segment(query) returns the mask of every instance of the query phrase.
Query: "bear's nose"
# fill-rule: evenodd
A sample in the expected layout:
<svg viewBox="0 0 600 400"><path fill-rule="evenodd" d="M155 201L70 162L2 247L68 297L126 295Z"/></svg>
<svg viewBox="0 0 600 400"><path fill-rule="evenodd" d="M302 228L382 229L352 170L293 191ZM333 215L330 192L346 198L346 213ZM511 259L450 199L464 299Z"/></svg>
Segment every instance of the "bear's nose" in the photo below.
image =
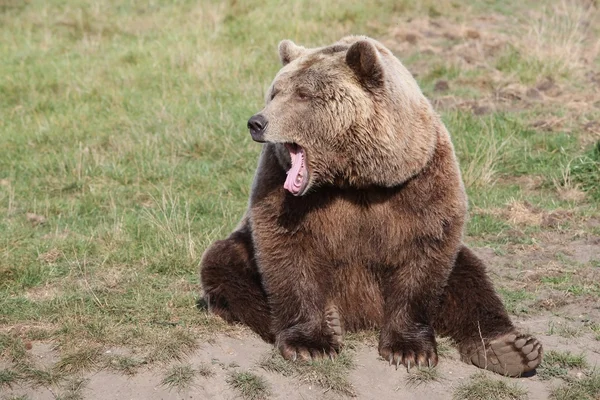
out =
<svg viewBox="0 0 600 400"><path fill-rule="evenodd" d="M264 132L268 122L264 116L260 114L256 114L249 119L247 125L253 140L259 142L264 142Z"/></svg>

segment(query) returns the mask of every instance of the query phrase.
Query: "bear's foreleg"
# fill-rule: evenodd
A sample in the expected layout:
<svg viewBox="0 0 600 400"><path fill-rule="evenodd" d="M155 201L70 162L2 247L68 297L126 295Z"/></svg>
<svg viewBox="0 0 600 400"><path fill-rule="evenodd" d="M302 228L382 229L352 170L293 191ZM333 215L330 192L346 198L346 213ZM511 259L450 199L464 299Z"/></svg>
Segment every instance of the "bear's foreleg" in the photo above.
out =
<svg viewBox="0 0 600 400"><path fill-rule="evenodd" d="M291 360L316 360L324 358L334 358L340 350L342 342L342 334L340 320L337 310L328 297L331 285L331 268L325 267L311 251L306 251L309 246L298 248L298 243L307 243L301 239L280 235L276 241L261 246L270 250L260 255L259 265L268 294L273 317L273 329L276 345L284 358Z"/></svg>
<svg viewBox="0 0 600 400"><path fill-rule="evenodd" d="M392 365L398 367L401 363L409 369L414 366L436 366L438 361L434 330L430 321L430 317L438 304L440 295L452 268L453 257L445 255L432 256L433 251L420 251L405 255L403 265L392 267L383 272L383 283L382 290L384 301L384 314L379 341L379 354Z"/></svg>

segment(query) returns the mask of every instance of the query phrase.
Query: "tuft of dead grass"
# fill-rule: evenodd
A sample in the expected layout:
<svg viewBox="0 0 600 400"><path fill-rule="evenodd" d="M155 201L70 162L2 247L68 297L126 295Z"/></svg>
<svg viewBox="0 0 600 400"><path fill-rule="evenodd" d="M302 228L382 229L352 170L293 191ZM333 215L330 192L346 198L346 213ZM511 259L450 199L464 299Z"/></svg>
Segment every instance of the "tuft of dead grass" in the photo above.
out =
<svg viewBox="0 0 600 400"><path fill-rule="evenodd" d="M334 361L328 360L305 362L292 362L285 360L275 349L267 354L259 361L258 365L262 368L268 371L279 373L287 377L295 377L305 382L318 385L327 390L331 390L340 394L353 397L356 396L355 390L349 380L349 373L354 366L352 359L348 351L342 351Z"/></svg>
<svg viewBox="0 0 600 400"><path fill-rule="evenodd" d="M521 225L537 226L541 225L543 219L543 215L540 210L534 207L529 203L515 200L513 199L507 206L506 210L504 212L505 215L512 224Z"/></svg>
<svg viewBox="0 0 600 400"><path fill-rule="evenodd" d="M197 367L197 371L199 375L205 378L207 378L211 377L215 375L215 373L210 365L206 363L202 363Z"/></svg>
<svg viewBox="0 0 600 400"><path fill-rule="evenodd" d="M77 349L64 354L58 362L54 365L54 369L61 373L70 374L90 370L97 366L102 355L102 347L90 345L90 347Z"/></svg>
<svg viewBox="0 0 600 400"><path fill-rule="evenodd" d="M62 400L84 400L83 392L89 380L79 377L74 377L65 382L62 386L62 392L55 398Z"/></svg>
<svg viewBox="0 0 600 400"><path fill-rule="evenodd" d="M129 356L119 355L104 356L104 363L105 367L124 374L129 375L135 375L138 369L143 365L147 364L146 360Z"/></svg>
<svg viewBox="0 0 600 400"><path fill-rule="evenodd" d="M434 382L438 382L444 379L443 377L437 368L418 368L418 369L410 371L406 377L406 385L414 387L424 385Z"/></svg>

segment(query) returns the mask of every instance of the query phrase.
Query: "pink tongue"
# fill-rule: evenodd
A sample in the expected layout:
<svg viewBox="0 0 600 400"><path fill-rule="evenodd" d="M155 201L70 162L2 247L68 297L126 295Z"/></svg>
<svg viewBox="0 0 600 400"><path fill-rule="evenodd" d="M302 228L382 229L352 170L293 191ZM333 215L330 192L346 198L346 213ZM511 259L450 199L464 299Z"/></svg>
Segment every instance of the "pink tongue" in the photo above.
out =
<svg viewBox="0 0 600 400"><path fill-rule="evenodd" d="M301 188L303 182L304 176L300 180L298 177L303 169L304 159L302 150L287 148L290 152L291 159L292 165L289 171L288 171L286 180L284 186L284 188L293 194L298 194Z"/></svg>

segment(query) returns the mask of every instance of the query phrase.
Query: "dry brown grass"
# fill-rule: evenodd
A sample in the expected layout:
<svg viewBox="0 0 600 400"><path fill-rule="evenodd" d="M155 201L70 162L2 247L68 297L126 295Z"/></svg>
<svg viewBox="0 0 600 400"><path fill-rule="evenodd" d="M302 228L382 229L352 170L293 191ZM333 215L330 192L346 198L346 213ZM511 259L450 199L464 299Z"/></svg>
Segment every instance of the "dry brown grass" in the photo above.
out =
<svg viewBox="0 0 600 400"><path fill-rule="evenodd" d="M595 30L600 17L598 9L589 2L566 0L552 2L541 10L537 10L528 16L528 23L524 23L518 28L519 34L515 36L517 47L525 54L542 62L543 69L539 71L540 75L555 73L561 74L573 72L590 63L598 56L600 49L600 41Z"/></svg>

